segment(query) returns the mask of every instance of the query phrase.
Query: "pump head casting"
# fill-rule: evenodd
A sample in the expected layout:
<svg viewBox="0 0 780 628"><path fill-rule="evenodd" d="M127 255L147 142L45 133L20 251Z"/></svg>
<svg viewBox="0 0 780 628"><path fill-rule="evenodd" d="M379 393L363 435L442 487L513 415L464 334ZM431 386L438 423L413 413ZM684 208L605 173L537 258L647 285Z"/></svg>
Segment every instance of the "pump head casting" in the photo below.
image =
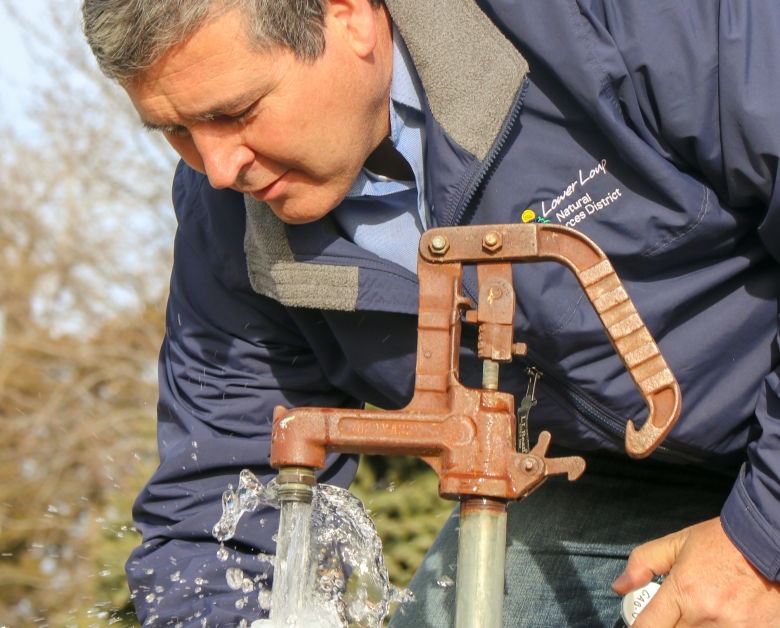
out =
<svg viewBox="0 0 780 628"><path fill-rule="evenodd" d="M525 497L551 475L565 472L572 481L581 475L586 465L580 457L546 458L551 436L545 431L528 454L516 451L517 428L513 396L496 390L493 385L471 390L459 383L459 353L462 313L467 322L479 324L478 357L496 364L511 362L513 355L525 353L525 344L514 342L515 294L512 281L512 262L554 261L571 268L600 319L613 346L628 369L650 412L640 431L629 421L626 434L626 451L637 459L650 455L670 431L680 414L681 393L674 377L604 253L589 238L571 228L549 224L512 224L430 229L420 241L418 264L420 295L415 393L410 405L400 411L390 411L279 407L275 408L270 463L275 467L322 468L327 452L410 455L424 459L440 475L439 493L452 500L475 497L514 501ZM480 296L475 310L462 292L462 263L477 263Z"/></svg>

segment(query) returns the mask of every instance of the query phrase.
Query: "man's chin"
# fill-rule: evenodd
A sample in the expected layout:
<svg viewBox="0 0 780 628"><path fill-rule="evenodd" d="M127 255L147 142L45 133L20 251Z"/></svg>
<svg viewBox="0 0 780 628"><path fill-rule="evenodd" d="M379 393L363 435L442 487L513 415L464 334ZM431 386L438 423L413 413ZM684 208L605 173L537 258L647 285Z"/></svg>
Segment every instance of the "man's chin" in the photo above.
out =
<svg viewBox="0 0 780 628"><path fill-rule="evenodd" d="M321 202L307 202L304 200L296 200L279 198L271 201L266 202L277 217L287 224L305 224L313 222L320 219L332 210L335 206L326 205Z"/></svg>

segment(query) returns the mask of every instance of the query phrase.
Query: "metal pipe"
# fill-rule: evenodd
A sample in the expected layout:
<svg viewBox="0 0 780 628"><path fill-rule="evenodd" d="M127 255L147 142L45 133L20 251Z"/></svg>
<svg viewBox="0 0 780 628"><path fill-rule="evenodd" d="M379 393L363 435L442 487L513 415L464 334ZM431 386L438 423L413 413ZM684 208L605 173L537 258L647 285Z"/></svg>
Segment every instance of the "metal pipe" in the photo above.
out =
<svg viewBox="0 0 780 628"><path fill-rule="evenodd" d="M507 506L505 501L487 498L472 498L461 501L456 593L456 628L501 628L503 615L504 579L507 519ZM483 362L483 375L482 388L488 390L497 390L499 377L499 363L486 358Z"/></svg>
<svg viewBox="0 0 780 628"><path fill-rule="evenodd" d="M489 359L485 359L483 362L483 380L482 387L487 390L498 390L499 372L499 363Z"/></svg>
<svg viewBox="0 0 780 628"><path fill-rule="evenodd" d="M287 502L300 502L308 504L313 500L313 487L316 483L316 480L313 469L305 467L282 467L276 479L278 487L278 495L279 501L283 504Z"/></svg>
<svg viewBox="0 0 780 628"><path fill-rule="evenodd" d="M502 628L504 583L507 519L507 506L505 502L492 499L473 498L461 502L457 578L456 603L456 628Z"/></svg>

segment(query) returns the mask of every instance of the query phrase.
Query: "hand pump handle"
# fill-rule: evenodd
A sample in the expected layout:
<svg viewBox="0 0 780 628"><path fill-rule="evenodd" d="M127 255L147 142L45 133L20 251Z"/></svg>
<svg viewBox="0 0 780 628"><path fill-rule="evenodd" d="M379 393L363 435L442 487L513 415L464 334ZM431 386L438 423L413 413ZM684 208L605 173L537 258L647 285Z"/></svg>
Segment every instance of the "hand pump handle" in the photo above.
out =
<svg viewBox="0 0 780 628"><path fill-rule="evenodd" d="M606 256L592 240L576 230L560 225L534 223L530 224L487 225L431 229L423 234L420 244L420 261L436 265L445 264L555 261L568 267L574 273L605 328L608 338L630 374L649 409L649 414L641 429L637 430L631 420L627 425L625 446L628 454L638 459L651 454L673 427L681 411L681 394L679 385Z"/></svg>

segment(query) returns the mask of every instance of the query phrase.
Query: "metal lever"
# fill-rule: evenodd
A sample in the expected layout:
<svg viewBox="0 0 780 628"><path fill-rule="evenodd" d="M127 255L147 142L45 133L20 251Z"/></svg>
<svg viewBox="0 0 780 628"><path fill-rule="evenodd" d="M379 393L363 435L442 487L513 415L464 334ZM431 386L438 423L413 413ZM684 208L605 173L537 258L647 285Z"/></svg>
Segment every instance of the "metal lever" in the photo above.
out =
<svg viewBox="0 0 780 628"><path fill-rule="evenodd" d="M627 424L625 445L627 453L633 457L642 458L651 454L671 430L679 416L681 408L681 392L676 380L606 256L594 242L578 231L560 225L544 224L511 224L431 229L423 235L420 245L421 258L433 265L491 262L500 266L510 263L548 260L563 264L573 271L604 326L610 341L632 377L648 407L649 414L641 429L637 430L632 421Z"/></svg>

